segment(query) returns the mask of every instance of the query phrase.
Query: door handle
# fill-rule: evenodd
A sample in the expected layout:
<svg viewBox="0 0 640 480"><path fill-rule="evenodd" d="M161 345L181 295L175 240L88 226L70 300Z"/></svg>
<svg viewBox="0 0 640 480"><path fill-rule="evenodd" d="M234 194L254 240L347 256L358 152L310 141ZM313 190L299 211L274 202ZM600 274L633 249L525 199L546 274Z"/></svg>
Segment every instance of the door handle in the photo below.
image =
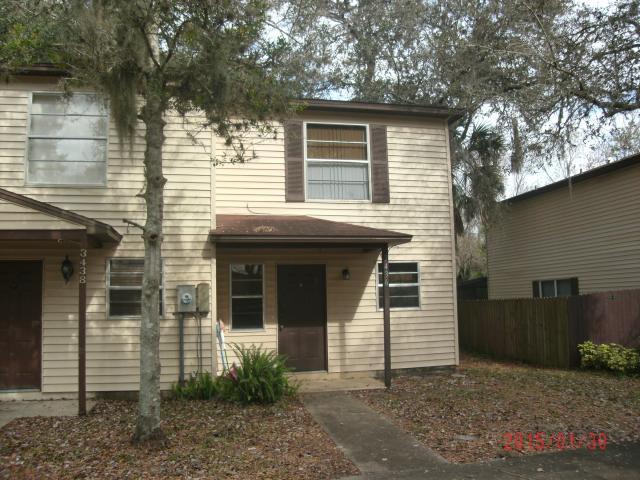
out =
<svg viewBox="0 0 640 480"><path fill-rule="evenodd" d="M284 325L280 324L278 327L280 332L281 331L284 329Z"/></svg>

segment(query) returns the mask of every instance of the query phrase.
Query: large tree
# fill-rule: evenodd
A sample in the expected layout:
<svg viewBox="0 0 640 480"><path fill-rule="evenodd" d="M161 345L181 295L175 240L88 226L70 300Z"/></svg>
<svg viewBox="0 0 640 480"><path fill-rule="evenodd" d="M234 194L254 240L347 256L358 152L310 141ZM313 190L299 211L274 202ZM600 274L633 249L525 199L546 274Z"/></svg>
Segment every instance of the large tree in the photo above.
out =
<svg viewBox="0 0 640 480"><path fill-rule="evenodd" d="M141 225L145 254L140 332L140 391L137 424L134 438L138 441L163 440L160 421L159 298L165 177L163 173L164 115L170 110L185 115L195 111L203 118L202 127L211 128L229 143L237 146L238 160L244 160L241 133L250 127L268 125L267 120L288 111L291 93L280 75L286 45L281 40L265 41L270 4L268 0L23 0L6 2L2 10L12 18L1 29L4 43L0 55L5 72L32 61L47 61L68 74L63 80L66 87L88 86L103 92L109 100L116 126L123 144L131 140L140 122L144 125L145 152L144 163L145 185L142 194L146 207L146 222Z"/></svg>
<svg viewBox="0 0 640 480"><path fill-rule="evenodd" d="M357 100L405 103L443 104L467 111L457 128L455 138L468 143L476 125L489 121L502 136L511 140L503 165L508 170L519 172L527 161L539 165L556 157L559 149L590 126L595 131L611 118L640 108L638 85L640 58L638 0L622 0L607 8L592 8L570 0L516 0L508 2L497 0L395 0L283 0L281 26L295 38L296 52L312 64L319 91L337 92ZM490 204L475 211L490 210L495 202L496 182L502 181L499 174L485 184L490 188L483 197ZM318 58L332 59L318 69Z"/></svg>

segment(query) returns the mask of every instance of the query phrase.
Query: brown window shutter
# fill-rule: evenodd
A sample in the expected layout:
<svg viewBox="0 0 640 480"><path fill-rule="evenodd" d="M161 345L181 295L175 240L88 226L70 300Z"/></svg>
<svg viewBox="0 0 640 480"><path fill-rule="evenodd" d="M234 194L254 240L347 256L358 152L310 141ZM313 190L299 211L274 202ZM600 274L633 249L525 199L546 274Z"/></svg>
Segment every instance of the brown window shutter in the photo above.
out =
<svg viewBox="0 0 640 480"><path fill-rule="evenodd" d="M304 183L304 167L303 122L300 120L287 120L284 124L285 164L285 200L288 202L304 202L305 198Z"/></svg>
<svg viewBox="0 0 640 480"><path fill-rule="evenodd" d="M537 281L533 281L532 284L533 298L538 298L540 297L539 282Z"/></svg>
<svg viewBox="0 0 640 480"><path fill-rule="evenodd" d="M571 295L579 295L579 285L578 278L576 277L574 277L570 279L571 283Z"/></svg>
<svg viewBox="0 0 640 480"><path fill-rule="evenodd" d="M387 127L384 125L375 125L370 125L371 147L371 167L372 189L372 203L390 203L387 140Z"/></svg>

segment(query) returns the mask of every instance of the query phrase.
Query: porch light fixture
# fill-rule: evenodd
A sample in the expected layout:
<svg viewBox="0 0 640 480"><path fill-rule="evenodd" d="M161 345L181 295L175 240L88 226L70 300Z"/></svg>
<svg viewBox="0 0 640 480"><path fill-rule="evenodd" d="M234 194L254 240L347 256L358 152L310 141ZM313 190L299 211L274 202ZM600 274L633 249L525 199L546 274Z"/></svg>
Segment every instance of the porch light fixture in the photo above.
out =
<svg viewBox="0 0 640 480"><path fill-rule="evenodd" d="M61 267L61 272L66 284L68 283L74 272L74 268L72 263L69 258L68 255L65 255L65 260L63 260Z"/></svg>
<svg viewBox="0 0 640 480"><path fill-rule="evenodd" d="M351 277L350 272L348 268L346 268L342 270L342 279L345 280L350 280Z"/></svg>

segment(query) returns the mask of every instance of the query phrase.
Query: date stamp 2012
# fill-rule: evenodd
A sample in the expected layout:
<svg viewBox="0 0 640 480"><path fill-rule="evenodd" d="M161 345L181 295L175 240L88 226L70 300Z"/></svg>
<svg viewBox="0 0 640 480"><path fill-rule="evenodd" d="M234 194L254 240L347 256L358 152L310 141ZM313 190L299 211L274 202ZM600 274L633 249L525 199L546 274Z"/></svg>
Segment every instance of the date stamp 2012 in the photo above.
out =
<svg viewBox="0 0 640 480"><path fill-rule="evenodd" d="M600 432L590 432L582 434L577 434L573 432L505 432L502 437L503 441L502 445L502 449L506 451L511 451L522 452L526 450L539 452L552 449L556 450L575 449L585 448L592 451L598 450L602 451L606 450L607 442L607 437L606 433Z"/></svg>

